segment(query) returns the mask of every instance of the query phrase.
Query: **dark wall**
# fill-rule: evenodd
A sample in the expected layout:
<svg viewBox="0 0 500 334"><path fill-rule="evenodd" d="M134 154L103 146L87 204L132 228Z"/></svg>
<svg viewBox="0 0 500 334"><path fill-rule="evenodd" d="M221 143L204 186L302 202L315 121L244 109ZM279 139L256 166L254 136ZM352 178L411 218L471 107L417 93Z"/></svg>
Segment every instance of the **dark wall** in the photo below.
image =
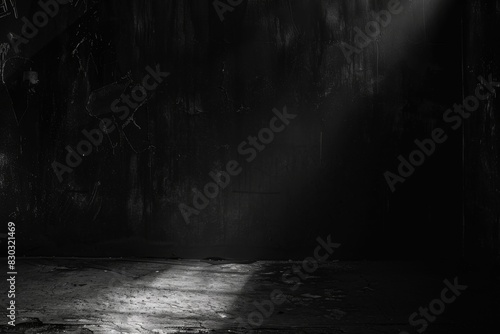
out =
<svg viewBox="0 0 500 334"><path fill-rule="evenodd" d="M473 63L474 52L463 53L462 40L470 45L478 28L469 23L462 33L463 8L446 0L422 9L422 3L402 1L404 12L395 16L379 37L347 63L341 48L342 41L354 45L355 30L373 19L369 13L387 8L387 1L293 0L244 1L220 20L210 1L113 1L76 2L65 6L18 55L11 50L5 60L5 81L0 94L2 108L0 161L2 198L1 217L19 222L19 247L27 255L215 256L281 258L308 256L317 236L330 235L343 246L338 255L344 258L451 258L461 256L463 216L462 136L458 132L392 193L384 178L384 172L397 170L399 154L406 156L415 148L414 140L428 138L433 128L442 125L442 112L461 100L463 57ZM64 162L66 144L74 147L84 138L80 131L95 129L103 118L113 118L117 128L60 183L51 165L54 160ZM156 63L170 75L149 95L148 100L135 110L133 122L126 124L109 108L122 92L128 93ZM193 188L201 189L211 180L209 173L222 173L228 160L240 160L243 171L187 225L180 212L179 204L193 205ZM496 189L473 187L466 218L471 221L481 201L488 209L481 210L483 227L471 232L471 248L498 246L498 221L482 194L495 204ZM238 152L238 144L268 126L274 110L286 108L297 117L249 164ZM496 167L476 166L466 165L482 181L496 174ZM4 18L1 37L9 31L21 31L20 19ZM470 137L488 136L482 127L487 117L470 123ZM21 78L28 69L38 72L39 83L31 86ZM468 158L475 154L494 162L498 153L483 153L470 146ZM40 9L34 3L20 14L28 16ZM483 237L496 228L497 237L490 237L488 246L483 245ZM480 20L475 15L467 11L467 19ZM494 16L485 21L498 22Z"/></svg>
<svg viewBox="0 0 500 334"><path fill-rule="evenodd" d="M499 103L498 94L490 92L478 111L472 114L465 128L465 141L466 173L465 177L466 197L466 255L473 261L485 264L493 262L500 263L500 212L499 143L499 136L497 132ZM500 47L497 42L500 25L500 1L469 1L466 10L468 14L466 22L467 32L465 41L466 45L466 95L473 94L479 82L478 75L489 81L490 74L495 82L500 82L500 69L499 64ZM497 84L496 90L500 89L500 84Z"/></svg>

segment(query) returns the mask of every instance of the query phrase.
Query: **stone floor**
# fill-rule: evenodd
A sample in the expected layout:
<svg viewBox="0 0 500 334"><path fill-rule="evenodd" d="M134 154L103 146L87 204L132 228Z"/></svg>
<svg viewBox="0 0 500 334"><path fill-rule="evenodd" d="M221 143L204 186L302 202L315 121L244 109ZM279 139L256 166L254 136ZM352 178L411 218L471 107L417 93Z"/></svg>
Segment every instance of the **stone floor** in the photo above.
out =
<svg viewBox="0 0 500 334"><path fill-rule="evenodd" d="M395 333L416 333L423 325L413 326L409 324L409 316L441 296L445 278L452 282L458 276L458 283L467 287L453 302L445 305L444 312L428 323L425 333L499 332L500 298L498 279L487 273L461 269L457 267L403 262L328 262L310 270L307 278L303 272L292 276L293 266L300 266L301 262L232 262L223 260L87 259L18 259L16 289L17 327L5 326L5 319L0 328L0 333L258 333ZM6 294L2 294L2 305L6 305ZM262 306L259 312L255 302ZM448 298L454 295L448 290Z"/></svg>

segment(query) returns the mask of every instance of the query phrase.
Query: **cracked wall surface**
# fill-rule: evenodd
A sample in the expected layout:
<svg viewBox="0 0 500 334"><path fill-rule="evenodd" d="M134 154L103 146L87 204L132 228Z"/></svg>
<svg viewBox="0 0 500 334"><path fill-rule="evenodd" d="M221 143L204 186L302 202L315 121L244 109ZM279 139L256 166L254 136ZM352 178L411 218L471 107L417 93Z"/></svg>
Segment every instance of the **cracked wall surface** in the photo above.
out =
<svg viewBox="0 0 500 334"><path fill-rule="evenodd" d="M462 49L460 29L456 29L462 18L460 8L446 1L446 9L436 14L442 23L439 29L431 30L432 17L423 17L419 1L401 1L405 9L377 38L348 64L339 45L354 42L354 29L371 19L370 12L386 8L386 1L284 1L245 1L221 22L209 1L87 1L69 3L17 56L12 49L2 58L4 81L0 88L1 121L0 184L2 194L1 217L19 221L19 249L26 254L39 254L181 256L237 255L249 257L280 257L299 255L319 233L333 233L347 245L342 255L355 258L397 256L451 256L461 248L462 195L461 138L457 136L394 196L389 193L382 175L398 155L412 150L414 138L424 137L439 123L443 110L460 99L462 55L473 61ZM286 105L299 119L278 136L206 209L186 225L177 207L181 203L192 204L193 188L201 188L210 180L209 173L222 171L228 160L239 159L237 145L267 124L274 108L282 109ZM50 165L55 160L64 161L66 144L74 147L82 138L81 130L97 129L101 118L114 116L109 106L123 93L128 94L143 78L149 65L171 73L125 121L114 117L116 129L60 183ZM0 20L3 42L8 31L20 31L20 22L11 16ZM493 227L495 214L487 209L482 219L487 227L477 232L480 243ZM477 136L494 136L491 128L483 131L480 127L491 119L477 120ZM19 4L18 12L28 16L39 8L35 5ZM483 180L495 174L495 166L486 161L484 167ZM24 72L37 72L37 84L24 81ZM498 247L498 238L493 236L486 248ZM472 21L478 11L466 12ZM483 159L497 159L484 152ZM466 35L477 29L469 26Z"/></svg>

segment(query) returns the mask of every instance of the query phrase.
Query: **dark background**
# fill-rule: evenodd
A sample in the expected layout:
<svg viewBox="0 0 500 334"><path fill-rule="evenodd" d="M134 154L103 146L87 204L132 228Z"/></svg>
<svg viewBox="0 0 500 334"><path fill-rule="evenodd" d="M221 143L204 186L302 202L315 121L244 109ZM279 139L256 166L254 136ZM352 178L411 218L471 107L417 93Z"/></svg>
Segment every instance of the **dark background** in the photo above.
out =
<svg viewBox="0 0 500 334"><path fill-rule="evenodd" d="M330 235L343 246L335 254L342 259L467 259L481 264L500 260L499 174L497 121L498 98L492 95L465 123L464 128L453 132L442 121L443 112L474 92L478 75L498 77L500 0L425 1L402 1L404 11L349 65L340 48L341 41L353 45L354 30L372 19L368 12L387 8L387 1L293 0L246 0L221 22L209 0L81 1L62 6L60 11L18 55L11 50L4 58L4 82L0 90L0 220L17 222L17 255L78 256L220 257L272 259L300 258L310 255L318 237ZM110 104L125 89L141 82L148 65L172 73L158 88L150 100L136 111L134 124L113 133L60 184L51 166L53 160L64 161L66 144L74 147L83 137L80 130L97 128L99 118L111 116ZM396 171L398 155L408 156L415 147L413 140L429 138L433 127L445 126L450 139L392 194L383 177L385 170ZM241 160L244 171L187 226L177 206L182 202L192 206L193 188L201 189L210 180L209 173L223 170L227 160ZM251 163L245 163L237 151L239 143L268 125L273 109L286 107L299 116ZM21 31L22 22L11 15L0 19L0 39L7 44L7 33ZM39 8L36 2L18 4L19 15L31 18ZM40 82L32 88L23 78L24 71L37 71Z"/></svg>

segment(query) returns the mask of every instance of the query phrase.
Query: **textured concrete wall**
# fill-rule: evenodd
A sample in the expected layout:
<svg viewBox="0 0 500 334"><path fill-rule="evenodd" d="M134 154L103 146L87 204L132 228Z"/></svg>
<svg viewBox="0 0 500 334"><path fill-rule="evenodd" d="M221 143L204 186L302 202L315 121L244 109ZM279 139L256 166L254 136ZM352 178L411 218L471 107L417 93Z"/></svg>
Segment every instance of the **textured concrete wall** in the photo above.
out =
<svg viewBox="0 0 500 334"><path fill-rule="evenodd" d="M443 8L422 8L421 2L403 1L404 13L395 16L379 37L347 63L341 48L342 41L354 45L355 29L373 19L368 12L387 8L387 1L293 0L244 1L220 20L210 1L123 1L79 2L65 7L37 37L39 42L24 46L20 56L32 59L13 58L5 68L10 73L0 95L3 107L0 157L2 200L1 215L19 221L20 246L28 254L191 256L211 255L281 257L305 253L318 235L331 234L344 245L339 257L444 257L459 253L462 215L461 137L454 138L392 194L388 188L382 173L397 168L397 155L412 152L414 139L427 137L450 104L459 100L461 89L461 12L444 0ZM157 65L171 74L135 112L134 121L112 134L60 183L52 169L51 162L64 160L66 144L75 147L82 138L81 130L97 128L100 119L113 116L110 106L114 100L142 81L148 67ZM210 179L209 173L223 171L228 160L240 160L244 171L187 225L178 208L180 203L192 204L193 188L201 189ZM247 164L238 152L238 144L270 123L273 108L286 107L298 117L252 162ZM33 92L21 79L24 70L37 70L40 81ZM13 114L25 114L18 125ZM125 122L115 117L118 128ZM37 11L36 4L24 10ZM1 31L13 29L13 22Z"/></svg>
<svg viewBox="0 0 500 334"><path fill-rule="evenodd" d="M500 264L500 199L499 188L500 184L499 171L499 137L497 132L499 103L498 96L499 86L495 95L490 93L477 112L473 114L467 124L465 136L466 176L465 180L466 192L466 252L470 259L483 263L494 261ZM500 82L500 48L497 42L500 25L500 1L469 1L466 11L467 15L465 43L466 47L466 96L475 90L479 81L477 77L480 75L489 80L490 73L496 82Z"/></svg>

